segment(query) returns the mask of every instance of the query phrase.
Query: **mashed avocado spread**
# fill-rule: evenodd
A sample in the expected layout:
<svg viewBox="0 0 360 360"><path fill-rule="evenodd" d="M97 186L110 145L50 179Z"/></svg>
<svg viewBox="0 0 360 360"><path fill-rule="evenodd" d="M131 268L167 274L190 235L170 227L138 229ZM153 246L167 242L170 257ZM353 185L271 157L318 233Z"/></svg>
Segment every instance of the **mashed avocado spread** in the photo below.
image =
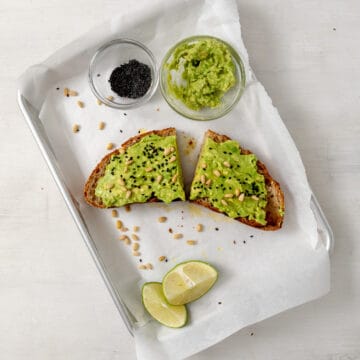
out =
<svg viewBox="0 0 360 360"><path fill-rule="evenodd" d="M181 168L180 161L177 157L177 145L175 136L169 136L163 137L154 134L144 137L137 143L131 146L122 154L120 153L112 155L110 161L106 167L104 175L99 179L95 191L95 195L99 197L107 207L112 206L121 206L126 204L138 202L141 203L147 202L150 198L155 197L164 202L169 203L176 199L185 200L185 194L183 188Z"/></svg>
<svg viewBox="0 0 360 360"><path fill-rule="evenodd" d="M266 225L266 213L265 209L267 202L267 194L265 183L264 176L258 173L257 168L257 159L254 154L242 155L240 147L235 141L229 140L219 144L210 138L207 138L203 147L195 177L191 186L190 200L205 198L216 208L227 214L230 218L244 217L256 221L261 224Z"/></svg>
<svg viewBox="0 0 360 360"><path fill-rule="evenodd" d="M169 90L175 97L179 99L188 107L194 110L198 110L204 107L215 107L219 105L224 94L235 85L236 81L235 72L235 67L229 50L227 46L221 42L215 39L204 39L197 41L191 42L179 45L175 50L168 66L169 72L167 82ZM176 74L180 74L181 80L176 78Z"/></svg>

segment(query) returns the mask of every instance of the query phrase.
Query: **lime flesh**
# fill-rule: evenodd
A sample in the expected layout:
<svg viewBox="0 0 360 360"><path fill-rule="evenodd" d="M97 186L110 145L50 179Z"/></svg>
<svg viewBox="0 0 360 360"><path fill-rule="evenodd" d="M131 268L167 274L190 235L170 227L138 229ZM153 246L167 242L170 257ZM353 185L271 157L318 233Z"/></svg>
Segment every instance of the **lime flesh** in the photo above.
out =
<svg viewBox="0 0 360 360"><path fill-rule="evenodd" d="M165 276L162 283L163 291L165 297L169 304L176 305L182 305L193 301L199 298L207 292L209 291L216 281L218 276L216 269L207 263L200 261L187 261L189 262L180 263L168 272Z"/></svg>
<svg viewBox="0 0 360 360"><path fill-rule="evenodd" d="M184 305L178 306L169 304L166 300L164 296L162 288L162 284L157 282L148 282L143 285L142 290L142 300L145 308L152 317L159 322L165 326L175 328L179 328L185 325L187 321L187 310Z"/></svg>

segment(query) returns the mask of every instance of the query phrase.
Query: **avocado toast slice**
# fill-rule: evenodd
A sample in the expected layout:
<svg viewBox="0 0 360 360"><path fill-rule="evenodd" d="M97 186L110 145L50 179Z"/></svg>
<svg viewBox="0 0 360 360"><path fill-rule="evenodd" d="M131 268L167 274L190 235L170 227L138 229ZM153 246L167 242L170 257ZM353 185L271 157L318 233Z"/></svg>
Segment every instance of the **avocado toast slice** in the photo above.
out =
<svg viewBox="0 0 360 360"><path fill-rule="evenodd" d="M129 204L162 201L168 203L178 199L185 200L181 165L177 147L175 127L159 130L155 130L140 134L129 139L119 148L105 156L91 173L84 187L84 198L90 205L101 208L118 207Z"/></svg>
<svg viewBox="0 0 360 360"><path fill-rule="evenodd" d="M239 144L228 137L208 130L205 134L203 143L190 191L190 201L206 207L214 211L221 213L250 226L265 230L276 230L281 228L285 211L284 196L278 182L273 179L264 164L258 160L254 154L248 150L242 149Z"/></svg>

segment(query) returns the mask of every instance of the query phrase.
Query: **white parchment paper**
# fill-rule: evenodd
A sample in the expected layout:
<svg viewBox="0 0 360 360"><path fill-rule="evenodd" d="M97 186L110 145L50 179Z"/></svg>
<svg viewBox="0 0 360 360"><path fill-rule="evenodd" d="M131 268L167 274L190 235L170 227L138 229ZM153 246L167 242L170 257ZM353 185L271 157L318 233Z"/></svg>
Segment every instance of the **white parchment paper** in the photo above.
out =
<svg viewBox="0 0 360 360"><path fill-rule="evenodd" d="M329 290L329 263L327 251L318 240L316 223L309 206L311 193L300 156L278 113L263 87L254 77L249 66L247 52L242 41L239 18L235 2L223 0L215 1L198 0L194 1L154 1L150 7L126 16L120 14L57 52L41 64L32 67L21 77L19 87L24 95L40 112L40 118L70 190L80 207L82 215L111 277L113 284L134 317L136 322L135 339L138 359L182 359L215 344L243 327L323 295ZM119 211L120 218L130 229L135 225L140 226L141 261L154 264L154 271L138 271L139 258L131 256L131 250L118 240L119 234L109 210L100 210L89 207L82 198L82 188L89 173L106 152L106 144L112 142L118 146L141 129L160 129L169 126L177 127L186 184L190 184L203 134L208 129L229 135L244 147L252 150L267 166L273 177L279 181L285 194L286 214L283 229L275 232L264 232L248 227L223 216L187 203L134 205L131 212ZM159 63L168 48L181 39L195 34L208 34L222 38L237 49L246 66L247 86L242 98L234 110L223 118L209 122L198 122L183 118L168 107L158 90L150 102L140 108L127 111L116 110L97 105L87 83L87 70L89 61L95 50L106 41L121 37L133 38L146 44L153 52ZM219 280L211 292L189 306L190 322L186 327L179 329L168 329L151 320L142 307L139 287L146 281L160 281L165 273L178 262L190 259L202 259L215 265L219 271ZM62 90L65 86L80 92L78 97L63 97ZM181 240L173 240L168 228L185 235ZM73 123L80 123L80 132L76 134L71 132ZM204 224L205 231L199 233L194 230L197 223ZM162 225L156 221L159 216L168 216L168 221ZM185 245L188 239L198 240L197 246ZM160 255L165 255L170 261L161 263L157 260ZM103 131L98 130L99 121L104 121L107 125ZM83 101L86 105L82 110L76 104L77 99ZM187 145L190 139L196 144L194 150Z"/></svg>

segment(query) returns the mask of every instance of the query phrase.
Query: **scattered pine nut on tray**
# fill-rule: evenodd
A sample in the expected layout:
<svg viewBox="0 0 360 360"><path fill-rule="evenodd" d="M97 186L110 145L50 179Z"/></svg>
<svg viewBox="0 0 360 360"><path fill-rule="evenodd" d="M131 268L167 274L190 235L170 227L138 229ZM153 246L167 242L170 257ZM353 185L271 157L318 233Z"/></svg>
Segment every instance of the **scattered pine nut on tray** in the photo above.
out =
<svg viewBox="0 0 360 360"><path fill-rule="evenodd" d="M197 224L196 229L197 232L202 232L203 230L203 225L201 224Z"/></svg>
<svg viewBox="0 0 360 360"><path fill-rule="evenodd" d="M72 132L75 133L79 132L80 130L80 126L78 124L74 124L72 128Z"/></svg>
<svg viewBox="0 0 360 360"><path fill-rule="evenodd" d="M106 147L108 149L106 150L110 150L113 149L114 145L114 144L110 142L111 143L108 143Z"/></svg>
<svg viewBox="0 0 360 360"><path fill-rule="evenodd" d="M118 215L118 211L115 209L114 208L111 212L112 217L117 217Z"/></svg>
<svg viewBox="0 0 360 360"><path fill-rule="evenodd" d="M105 127L105 123L101 121L100 123L99 121L98 128L99 130L103 130Z"/></svg>
<svg viewBox="0 0 360 360"><path fill-rule="evenodd" d="M80 101L77 101L77 105L81 108L84 108L85 104L84 106L84 102Z"/></svg>
<svg viewBox="0 0 360 360"><path fill-rule="evenodd" d="M187 240L187 244L190 245L196 245L197 243L197 241L193 240Z"/></svg>
<svg viewBox="0 0 360 360"><path fill-rule="evenodd" d="M158 218L158 222L163 223L167 221L167 217L163 216L162 216Z"/></svg>

